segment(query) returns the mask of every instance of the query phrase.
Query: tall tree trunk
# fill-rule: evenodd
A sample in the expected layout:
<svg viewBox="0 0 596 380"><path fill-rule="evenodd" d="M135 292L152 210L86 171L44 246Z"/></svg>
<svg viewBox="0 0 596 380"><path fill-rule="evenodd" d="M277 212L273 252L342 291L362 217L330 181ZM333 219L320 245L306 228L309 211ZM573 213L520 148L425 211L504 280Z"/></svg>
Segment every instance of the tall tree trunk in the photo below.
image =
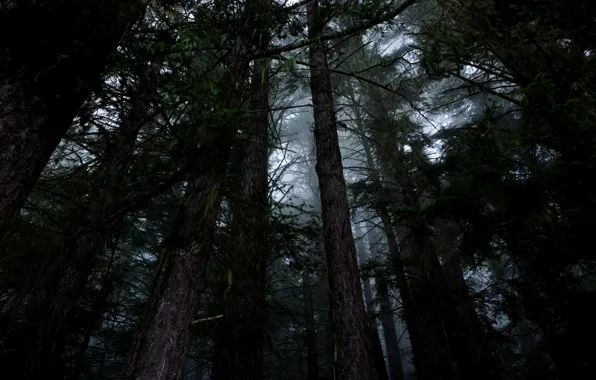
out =
<svg viewBox="0 0 596 380"><path fill-rule="evenodd" d="M230 137L223 136L217 141L201 147L184 200L177 214L174 230L162 255L154 287L142 322L137 333L125 374L126 380L177 380L181 378L188 341L190 324L197 310L200 285L212 248L212 233L219 209L220 197L220 187L224 177L231 144Z"/></svg>
<svg viewBox="0 0 596 380"><path fill-rule="evenodd" d="M97 371L97 376L96 380L100 380L104 378L103 374L105 366L107 359L108 352L108 348L106 343L103 344L104 348L102 352Z"/></svg>
<svg viewBox="0 0 596 380"><path fill-rule="evenodd" d="M387 282L385 278L381 276L376 277L380 279L377 284L377 290L380 300L380 313L379 318L382 325L385 342L389 364L390 374L391 380L404 380L404 373L401 358L401 353L399 347L398 337L391 309Z"/></svg>
<svg viewBox="0 0 596 380"><path fill-rule="evenodd" d="M471 379L480 376L490 378L497 376L493 358L489 349L479 350L480 346L475 341L474 334L458 314L456 307L457 304L450 289L437 256L436 247L425 221L417 215L407 220L400 220L389 215L382 215L383 223L398 222L398 235L401 246L401 259L408 262L408 282L422 334L428 342L424 345L427 349L428 359L433 358L434 366L439 372L424 374L430 378ZM380 158L382 174L386 187L396 194L398 207L420 207L420 194L412 184L411 171L399 146L400 142L395 130L386 126L381 122L376 131L376 136L380 141L377 152Z"/></svg>
<svg viewBox="0 0 596 380"><path fill-rule="evenodd" d="M305 303L305 313L306 327L305 340L307 352L307 358L308 380L319 380L318 355L316 337L316 328L314 316L314 308L312 290L311 291L310 275L306 269L302 274L303 286L303 291Z"/></svg>
<svg viewBox="0 0 596 380"><path fill-rule="evenodd" d="M375 305L375 301L370 282L368 278L363 281L363 289L366 309L368 313L369 323L369 332L371 341L373 346L372 353L374 364L375 373L378 380L389 380L383 350L378 331ZM361 226L357 223L356 227L357 241L357 250L360 263L366 262L366 250L363 233Z"/></svg>
<svg viewBox="0 0 596 380"><path fill-rule="evenodd" d="M263 58L255 64L252 82L255 88L251 102L252 116L249 120L246 141L242 142L242 157L239 195L233 203L234 248L229 263L229 285L224 308L224 316L216 333L216 351L214 355L213 380L262 380L263 321L265 316L266 258L268 254L267 229L269 212L268 201L268 154L269 96L267 63Z"/></svg>
<svg viewBox="0 0 596 380"><path fill-rule="evenodd" d="M4 2L0 7L0 36L14 35L20 38L2 38L0 42L0 110L0 205L0 240L4 237L12 219L17 213L82 104L97 86L110 54L115 51L126 31L142 16L144 9L143 1L137 0L115 1L54 0L41 2L19 1Z"/></svg>
<svg viewBox="0 0 596 380"><path fill-rule="evenodd" d="M398 228L404 251L404 258L412 263L411 270L414 274L411 285L416 288L415 306L424 317L427 332L441 349L438 353L444 374L451 372L450 378L473 379L480 377L495 378L499 377L496 363L477 317L473 320L472 313L476 314L468 297L467 290L462 277L456 288L451 289L438 258L437 247L425 220L418 215L401 222ZM404 165L390 166L389 162L403 162L404 158L397 146L395 131L388 130L383 134L386 144L383 151L390 155L381 161L384 163L383 172L399 190L401 207L420 207L420 196L413 186L408 167ZM463 297L468 300L459 301ZM461 266L458 273L461 275Z"/></svg>
<svg viewBox="0 0 596 380"><path fill-rule="evenodd" d="M77 300L83 290L92 271L96 258L112 238L110 230L101 229L80 238L69 239L65 242L59 256L62 257L60 263L50 276L50 280L47 286L48 293L42 303L36 336L30 341L34 346L25 354L30 356L30 362L27 367L27 377L31 379L64 378L62 356L70 334L80 327L78 319L74 312L77 305ZM108 215L113 212L114 202L122 196L120 187L134 149L137 137L142 125L138 117L140 112L139 104L133 104L130 113L124 116L120 128L116 133L116 138L108 142L96 184L98 191L91 201L88 211L81 216L73 216L72 230L79 228L75 221L79 221L83 225L97 225ZM19 368L20 372L25 368Z"/></svg>
<svg viewBox="0 0 596 380"><path fill-rule="evenodd" d="M236 120L225 120L222 125L203 126L206 130L203 142L194 155L194 165L183 203L178 210L172 233L163 251L153 289L142 321L138 329L124 376L125 380L178 380L183 374L183 365L190 334L191 321L197 311L200 287L213 247L212 243L215 224L220 207L221 195L220 189L225 176L235 132ZM241 105L248 67L246 44L239 38L229 58L230 64L218 86L223 107L229 109L236 109Z"/></svg>
<svg viewBox="0 0 596 380"><path fill-rule="evenodd" d="M399 340L394 321L389 294L389 288L385 276L380 270L375 275L375 280L380 306L380 311L379 318L382 325L389 365L391 380L404 380L404 373L399 346ZM378 260L382 259L378 247L378 241L374 241L373 234L374 229L371 229L367 234L372 260Z"/></svg>
<svg viewBox="0 0 596 380"><path fill-rule="evenodd" d="M375 210L381 219L383 226L383 231L387 240L389 253L397 280L404 315L411 342L414 366L415 366L418 380L432 380L436 375L436 348L427 338L422 330L422 326L419 321L419 317L414 305L413 296L406 275L405 268L401 259L401 254L393 226L392 220L386 205L382 201L375 205ZM353 108L355 114L357 127L360 134L368 169L374 185L382 191L383 187L378 168L374 161L371 144L366 134L362 120L362 116L359 108L356 104ZM350 96L355 99L354 90L350 87ZM373 228L371 223L368 228Z"/></svg>
<svg viewBox="0 0 596 380"><path fill-rule="evenodd" d="M322 355L323 361L329 363L329 367L325 366L324 378L333 378L333 360L335 354L334 345L334 339L332 317L330 305L331 295L328 281L323 284L325 287L324 291L325 297L328 307L324 324L324 351L325 355ZM308 163L308 181L311 192L313 210L317 215L321 215L322 211L319 184L316 171L316 152L314 136L310 135L307 141L309 142L308 149L309 160ZM316 246L316 252L324 257L324 234L322 233L317 237ZM324 259L323 261L326 270L326 263Z"/></svg>
<svg viewBox="0 0 596 380"><path fill-rule="evenodd" d="M455 309L459 316L459 320L465 322L462 326L469 339L468 343L472 352L471 355L476 357L479 366L485 370L496 373L497 369L497 364L492 352L489 340L476 310L463 274L461 252L459 247L455 242L459 234L459 229L455 226L443 220L439 220L437 226L440 232L437 238L436 247L438 254L443 260L443 268ZM440 247L445 247L442 251Z"/></svg>
<svg viewBox="0 0 596 380"><path fill-rule="evenodd" d="M412 271L416 274L411 279L412 286L415 290L415 305L425 326L424 330L437 346L441 348L437 356L443 374L450 374L448 378L474 379L480 377L491 379L498 377L496 364L486 341L483 345L484 331L478 325L470 326L470 309L460 309L465 315L458 313L456 295L450 289L442 267L438 259L436 247L424 220L417 216L405 224L399 227L401 239L404 244L405 257L412 263ZM410 203L417 198L415 194L409 192L406 185L405 207L413 206L418 207L418 203Z"/></svg>
<svg viewBox="0 0 596 380"><path fill-rule="evenodd" d="M419 305L419 296L417 285L408 280L405 267L401 258L407 255L402 253L397 243L397 237L392 227L392 222L388 212L381 211L379 214L382 220L390 254L394 263L393 268L397 279L403 311L411 342L417 379L424 380L448 379L450 368L445 357L446 343L443 338L443 333L434 316L429 316L423 313Z"/></svg>
<svg viewBox="0 0 596 380"><path fill-rule="evenodd" d="M421 336L425 341L423 347L427 361L435 364L430 368L415 367L419 376L426 379L455 379L466 378L469 366L473 362L462 360L461 353L466 344L457 341L457 336L461 330L450 301L451 297L439 262L424 221L417 216L412 220L400 221L398 217L392 217L388 209L383 224L392 223L390 230L393 235L393 225L397 225L395 238L400 242L400 259L408 264L403 266L417 318L417 322ZM378 133L383 142L378 151L382 165L380 170L383 175L384 185L397 195L397 207L419 207L418 194L413 190L408 175L409 171L406 165L395 165L394 162L403 162L404 158L398 148L398 141L395 131L383 129Z"/></svg>
<svg viewBox="0 0 596 380"><path fill-rule="evenodd" d="M315 139L317 159L316 169L320 188L325 246L331 297L331 305L335 342L335 379L373 380L373 363L370 351L372 346L368 332L368 324L360 287L355 245L351 230L350 218L340 150L339 145L335 112L325 45L321 42L315 42L310 47L310 80L314 109ZM309 36L314 42L322 29L323 24L320 14L318 1L316 0L309 5Z"/></svg>

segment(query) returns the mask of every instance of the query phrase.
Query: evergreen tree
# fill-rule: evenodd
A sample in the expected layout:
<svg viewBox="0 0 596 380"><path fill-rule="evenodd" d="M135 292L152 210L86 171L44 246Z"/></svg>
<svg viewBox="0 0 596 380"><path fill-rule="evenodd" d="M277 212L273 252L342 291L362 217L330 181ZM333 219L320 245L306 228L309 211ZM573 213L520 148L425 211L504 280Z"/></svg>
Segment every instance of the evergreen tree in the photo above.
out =
<svg viewBox="0 0 596 380"><path fill-rule="evenodd" d="M14 377L32 379L310 379L584 379L594 371L594 259L589 248L594 227L594 23L596 7L591 1L404 0L347 2L312 0L289 3L255 0L240 2L173 1L129 2L8 1L0 5L0 69L0 214L0 368Z"/></svg>

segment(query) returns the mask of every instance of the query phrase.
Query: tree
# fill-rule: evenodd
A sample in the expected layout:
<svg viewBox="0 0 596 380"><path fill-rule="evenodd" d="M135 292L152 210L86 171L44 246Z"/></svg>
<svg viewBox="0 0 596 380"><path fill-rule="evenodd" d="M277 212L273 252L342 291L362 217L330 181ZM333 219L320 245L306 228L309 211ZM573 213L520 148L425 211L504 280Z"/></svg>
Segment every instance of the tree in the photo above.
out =
<svg viewBox="0 0 596 380"><path fill-rule="evenodd" d="M128 30L144 15L143 2L129 1L90 2L74 0L28 4L29 2L10 2L0 7L0 22L2 35L17 34L20 38L4 39L1 47L3 54L0 75L0 104L4 111L0 120L0 149L3 153L0 160L0 234L4 234L34 185L53 152L66 132L83 103L100 82L101 75L109 59Z"/></svg>
<svg viewBox="0 0 596 380"><path fill-rule="evenodd" d="M394 321L389 290L389 284L382 270L377 269L375 276L376 289L379 300L380 308L379 318L382 326L387 353L391 378L393 380L404 379L404 374L398 336ZM366 224L368 228L367 237L367 241L370 249L371 259L377 261L381 260L381 255L379 251L379 246L381 233L370 222ZM375 242L375 234L377 239Z"/></svg>
<svg viewBox="0 0 596 380"><path fill-rule="evenodd" d="M370 334L373 347L373 357L375 364L377 375L379 379L388 379L384 356L377 326L377 313L375 309L375 301L369 278L363 281L363 289L366 308L369 315ZM359 261L362 266L367 260L366 255L366 251L363 232L361 226L357 225L356 230L357 249ZM391 368L393 368L393 372L390 370L390 375L403 378L403 370L401 370L401 360L399 357L399 349L397 353L399 360L400 371L396 371L395 363L391 361L396 359L393 352L389 349L393 343L397 344L397 337L394 336L396 342L389 342L385 341L388 353L388 360ZM381 313L387 313L386 303L387 299L381 299ZM383 324L383 331L385 339L387 338L387 325ZM375 284L377 284L379 277L375 276ZM380 297L388 296L387 291ZM387 290L386 285L380 290ZM383 321L383 315L380 320ZM377 286L377 291L380 289Z"/></svg>
<svg viewBox="0 0 596 380"><path fill-rule="evenodd" d="M191 321L197 310L200 286L212 248L213 233L221 197L220 189L225 175L234 133L230 119L224 118L222 126L206 126L207 130L205 139L194 154L194 166L190 173L191 178L187 187L184 201L177 214L172 233L163 251L154 286L142 323L138 331L131 357L125 375L126 379L162 379L175 378L181 375L183 359L187 349ZM220 84L221 106L234 108L241 103L243 84L248 64L245 50L239 49L231 55L229 67ZM223 92L224 88L237 88L237 91Z"/></svg>
<svg viewBox="0 0 596 380"><path fill-rule="evenodd" d="M257 380L262 378L263 344L264 335L263 324L265 316L266 264L268 253L268 227L269 222L268 175L269 95L268 83L269 79L268 61L261 58L254 66L251 80L253 95L250 106L251 117L247 119L246 140L241 142L241 161L240 192L232 201L234 245L231 257L227 257L228 266L228 287L224 296L224 316L216 331L213 375L214 379L252 379Z"/></svg>
<svg viewBox="0 0 596 380"><path fill-rule="evenodd" d="M31 90L18 112L70 129L60 137L45 129L60 141L32 189L23 196L19 214L4 224L0 258L0 366L22 377L78 380L138 378L293 380L345 378L493 379L578 379L593 371L595 264L589 247L595 224L594 189L594 4L585 0L562 3L542 1L444 0L340 2L307 0L290 5L263 1L237 2L155 1L105 49L88 47L121 22L115 15L132 15L118 3L61 1L13 2L0 5L1 30L21 31L35 20L48 31L1 42L5 53L0 61L1 89ZM51 25L74 20L74 29ZM91 57L96 65L77 67ZM75 77L84 79L74 91Z"/></svg>
<svg viewBox="0 0 596 380"><path fill-rule="evenodd" d="M568 271L588 259L571 246L565 237L574 236L573 241L590 240L583 227L593 223L587 215L581 220L564 216L578 207L590 214L593 203L584 191L592 186L582 180L581 189L567 187L590 172L593 146L581 142L592 141L586 123L591 111L580 112L587 117L578 117L576 105L590 111L593 107L593 93L585 86L593 80L590 63L594 42L592 27L588 27L580 32L569 14L570 9L581 10L582 18L594 18L594 5L583 0L564 5L530 1L522 5L505 2L485 1L482 12L473 2L456 3L447 1L440 3L449 16L441 19L456 27L446 34L436 27L438 19L428 24L424 34L427 48L423 49L427 72L456 78L464 91L480 89L492 98L493 106L487 110L480 108L477 117L464 129L452 132L470 142L476 139L475 147L467 145L467 160L453 157L448 166L459 162L457 186L459 196L464 183L474 185L467 190L476 194L478 208L468 210L465 219L476 227L463 235L467 252L488 255L494 245L500 246L497 254L511 256L512 266L523 273L521 279L510 278L509 303L505 308L510 319L521 322L518 306L524 309L523 315L528 316L541 332L541 340L548 348L545 352L557 365L557 375L563 378L577 376L589 369L585 351L562 350L563 342L589 340L594 332L584 318L588 314L579 311L577 302L591 294L591 290L571 284L578 280ZM498 206L498 212L481 211L488 204ZM463 74L458 68L466 66L475 69ZM546 231L549 238L541 238Z"/></svg>
<svg viewBox="0 0 596 380"><path fill-rule="evenodd" d="M313 99L315 126L315 137L317 160L316 169L320 188L326 255L329 274L330 294L331 298L330 303L334 328L335 348L335 378L373 379L373 366L370 354L371 346L363 300L361 296L355 246L351 230L349 211L337 134L337 129L325 46L321 41L310 46L311 78L310 82ZM311 38L316 39L324 26L320 13L319 3L316 1L309 5L309 27Z"/></svg>

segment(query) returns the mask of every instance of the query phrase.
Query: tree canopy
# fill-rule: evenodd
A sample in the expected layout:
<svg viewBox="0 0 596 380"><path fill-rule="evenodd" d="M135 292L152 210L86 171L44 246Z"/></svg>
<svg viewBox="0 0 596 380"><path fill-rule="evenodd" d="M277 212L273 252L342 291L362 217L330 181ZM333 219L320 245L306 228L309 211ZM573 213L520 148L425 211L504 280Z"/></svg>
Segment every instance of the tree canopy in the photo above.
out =
<svg viewBox="0 0 596 380"><path fill-rule="evenodd" d="M125 1L17 0L0 3L0 365L6 377L31 380L265 380L422 380L589 379L596 373L596 255L590 254L596 223L596 2L585 0L361 0Z"/></svg>

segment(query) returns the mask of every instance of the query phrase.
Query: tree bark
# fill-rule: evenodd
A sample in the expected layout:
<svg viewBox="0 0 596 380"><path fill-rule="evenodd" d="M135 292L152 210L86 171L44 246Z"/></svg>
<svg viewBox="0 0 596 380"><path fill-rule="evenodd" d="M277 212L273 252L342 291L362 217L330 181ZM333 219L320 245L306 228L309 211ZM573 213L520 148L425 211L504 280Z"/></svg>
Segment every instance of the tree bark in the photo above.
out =
<svg viewBox="0 0 596 380"><path fill-rule="evenodd" d="M338 138L334 106L325 46L320 42L315 42L310 46L310 85L313 99L315 128L315 140L317 159L316 169L319 181L321 200L325 247L328 270L331 300L330 305L333 319L335 343L335 379L373 380L373 361L370 353L372 346L368 332L366 313L361 293L354 240L352 235L346 190ZM322 30L323 24L320 16L318 1L314 1L309 7L309 37L314 41Z"/></svg>
<svg viewBox="0 0 596 380"><path fill-rule="evenodd" d="M323 348L324 355L319 356L319 364L323 366L321 369L322 378L329 379L333 378L334 339L332 318L331 314L330 303L331 296L328 281L323 282L325 299L329 307L327 308L324 323L324 343ZM322 210L319 186L316 170L316 152L314 136L310 135L307 139L308 147L308 176L307 180L311 193L311 201L314 213L321 216ZM316 243L316 253L324 257L324 247L323 243L324 235L322 232L317 238ZM324 259L323 261L326 270L326 263Z"/></svg>
<svg viewBox="0 0 596 380"><path fill-rule="evenodd" d="M202 126L205 130L202 143L194 155L194 165L183 203L178 210L171 236L162 253L161 261L144 317L139 326L124 376L124 380L179 380L183 373L183 365L188 345L191 322L197 310L200 287L212 249L214 227L220 208L222 184L224 180L236 131L237 120L224 120L223 124ZM242 103L248 71L248 52L241 38L237 38L235 47L228 58L229 65L218 86L222 106L226 109L238 109Z"/></svg>
<svg viewBox="0 0 596 380"><path fill-rule="evenodd" d="M128 380L179 380L183 374L183 364L188 343L190 326L198 305L198 298L201 282L212 248L212 237L213 229L219 209L221 184L224 178L231 142L229 137L223 136L221 140L209 144L200 148L191 181L188 186L184 201L177 214L174 230L163 252L155 284L146 309L144 318L138 331L124 377Z"/></svg>
<svg viewBox="0 0 596 380"><path fill-rule="evenodd" d="M43 2L10 2L0 5L0 36L16 35L20 38L2 38L0 45L1 56L0 61L0 120L0 240L4 237L13 218L17 213L82 104L97 86L110 54L115 51L124 34L144 13L143 1L137 0L115 1L54 0Z"/></svg>
<svg viewBox="0 0 596 380"><path fill-rule="evenodd" d="M216 351L214 355L213 380L261 380L263 375L263 321L265 317L266 260L268 254L267 229L269 212L268 197L268 157L269 97L267 62L262 58L255 64L252 83L254 88L251 104L251 116L247 130L247 140L241 143L241 160L240 195L233 203L233 220L235 245L229 263L229 285L224 307L224 316L216 332Z"/></svg>

